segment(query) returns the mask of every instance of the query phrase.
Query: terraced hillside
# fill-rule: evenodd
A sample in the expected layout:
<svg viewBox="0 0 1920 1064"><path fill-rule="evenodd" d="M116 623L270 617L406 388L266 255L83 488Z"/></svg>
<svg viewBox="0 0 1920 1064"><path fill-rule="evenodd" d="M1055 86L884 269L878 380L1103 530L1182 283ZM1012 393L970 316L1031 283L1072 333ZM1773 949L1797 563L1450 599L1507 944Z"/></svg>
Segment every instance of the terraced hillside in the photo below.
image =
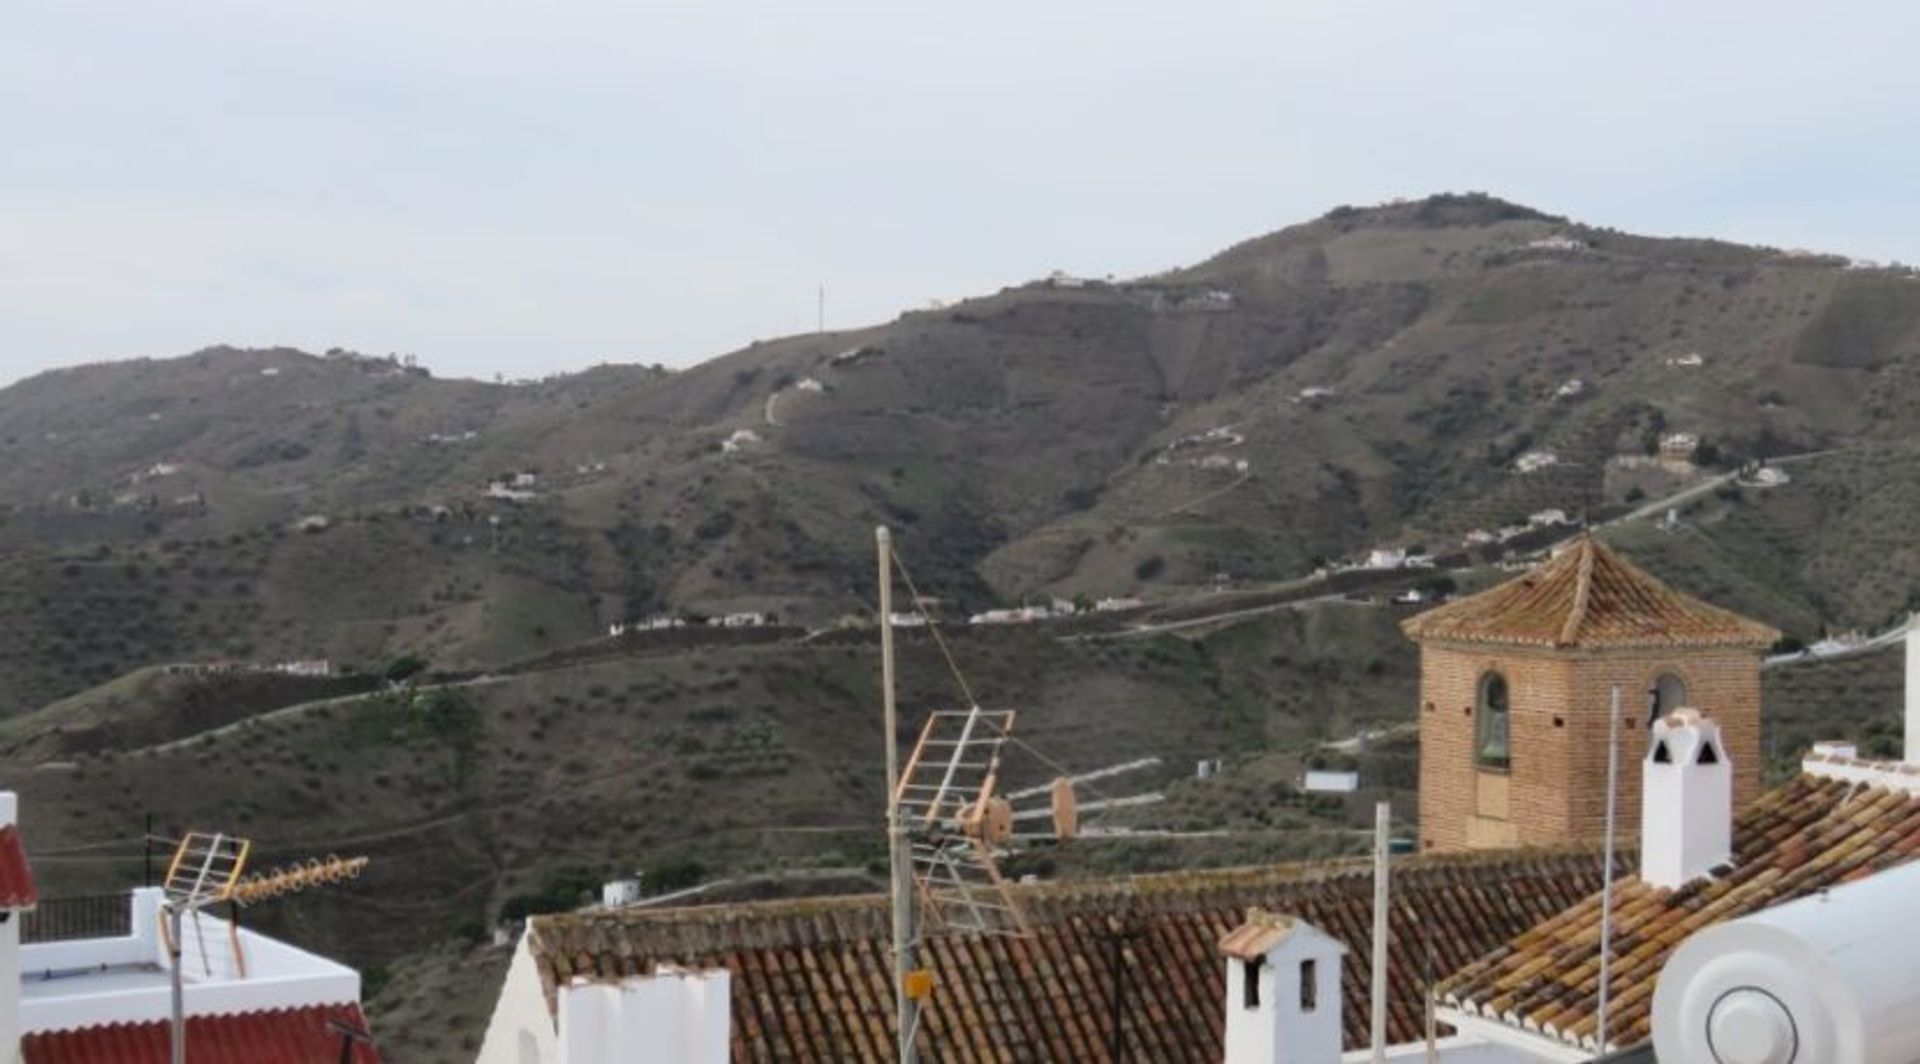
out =
<svg viewBox="0 0 1920 1064"><path fill-rule="evenodd" d="M1319 559L1386 542L1434 547L1547 507L1596 510L1624 489L1609 460L1643 458L1664 432L1695 434L1707 464L1823 448L1908 443L1920 418L1920 283L1902 271L1850 269L1844 260L1604 231L1483 196L1451 196L1373 209L1342 209L1163 276L1116 283L1058 280L1025 285L867 329L765 342L681 372L618 365L526 386L436 380L387 360L215 349L182 359L66 369L0 391L0 546L33 596L10 614L12 643L34 649L0 666L0 688L22 691L16 711L173 654L202 658L279 640L373 668L423 638L417 571L459 569L458 594L531 595L547 619L519 630L450 619L433 636L449 657L491 666L540 648L522 641L537 628L575 633L655 610L770 611L814 625L860 610L871 525L895 524L930 591L964 611L1037 593L1176 595L1227 574L1240 583L1300 576ZM233 591L243 576L209 589L197 615L135 606L127 617L75 617L57 576L103 550L149 569L190 548L205 572L252 573L268 563L261 538L315 516L338 528L422 517L445 523L435 541L388 551L384 533L319 538L356 559L359 598L390 600L303 621ZM1865 599L1800 597L1764 617L1791 626L1861 623ZM565 564L530 564L523 552L491 553L496 530L565 555ZM537 474L521 499L488 497L487 484L519 471ZM1557 460L1528 474L1516 470L1528 454ZM137 592L90 590L95 602Z"/></svg>

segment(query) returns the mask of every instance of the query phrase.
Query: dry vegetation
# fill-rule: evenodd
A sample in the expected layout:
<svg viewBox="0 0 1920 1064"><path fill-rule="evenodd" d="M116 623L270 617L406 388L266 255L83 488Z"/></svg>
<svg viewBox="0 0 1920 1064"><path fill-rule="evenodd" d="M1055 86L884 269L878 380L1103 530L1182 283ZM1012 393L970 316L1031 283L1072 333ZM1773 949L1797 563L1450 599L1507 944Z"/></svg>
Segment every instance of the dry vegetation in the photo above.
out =
<svg viewBox="0 0 1920 1064"><path fill-rule="evenodd" d="M1669 533L1638 524L1607 533L1663 578L1811 639L1828 630L1881 624L1917 602L1920 556L1905 528L1920 499L1920 285L1905 275L1711 242L1633 238L1474 195L1330 214L1168 275L1119 285L1024 286L864 330L765 342L680 373L624 365L517 387L436 380L380 359L234 350L46 374L0 392L0 770L18 791L49 892L118 888L141 873L136 839L149 812L167 829L215 825L259 837L267 860L336 850L372 854L374 871L353 892L305 897L263 917L306 943L366 966L395 1060L468 1060L501 957L483 942L499 916L574 902L603 876L647 868L657 881L775 873L840 888L870 878L879 856L875 663L864 635L599 639L608 623L652 613L758 610L815 630L868 609L871 526L890 523L922 588L955 614L1035 596L1145 595L1164 619L1230 603L1272 606L1300 591L1266 585L1385 542L1449 549L1466 529L1495 527L1547 507L1604 511L1671 485L1658 474L1606 475L1608 457L1645 454L1663 430L1697 432L1719 464L1828 447L1784 488L1710 493ZM1403 737L1365 752L1369 792L1341 802L1302 798L1293 786L1325 742L1410 716L1414 659L1386 610L1333 603L1145 640L1097 638L1111 619L1052 632L967 632L958 647L980 690L1023 710L1022 736L1076 768L1160 755L1171 800L1136 823L1219 836L1063 847L1027 854L1029 870L1062 874L1341 852L1377 796L1411 819L1412 752ZM1884 678L1865 662L1769 674L1770 749L1777 763L1839 722L1887 732ZM324 686L258 680L204 686L140 671L172 660L331 658L353 676ZM928 643L905 642L908 716L956 697ZM487 500L488 480L537 470L536 499ZM388 690L377 678L406 655L428 663L408 686ZM1522 477L1512 463L1530 449L1560 454L1560 466ZM1224 778L1191 780L1194 760L1226 758ZM1555 235L1585 242L1578 252L1529 247ZM728 455L721 443L743 428L760 436ZM1015 765L1015 785L1047 774L1034 762Z"/></svg>

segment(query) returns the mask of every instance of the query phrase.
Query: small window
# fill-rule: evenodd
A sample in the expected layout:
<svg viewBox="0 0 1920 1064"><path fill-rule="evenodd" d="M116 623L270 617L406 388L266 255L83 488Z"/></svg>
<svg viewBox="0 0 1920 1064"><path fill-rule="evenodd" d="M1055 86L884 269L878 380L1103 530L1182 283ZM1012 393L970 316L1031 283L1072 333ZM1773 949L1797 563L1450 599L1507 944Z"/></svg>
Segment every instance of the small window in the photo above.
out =
<svg viewBox="0 0 1920 1064"><path fill-rule="evenodd" d="M1510 766L1509 728L1510 720L1509 692L1507 680L1498 672L1489 672L1481 678L1478 691L1476 722L1476 760L1479 765L1486 768L1505 770Z"/></svg>
<svg viewBox="0 0 1920 1064"><path fill-rule="evenodd" d="M1301 1013L1311 1013L1317 1009L1317 962L1314 958L1300 961L1299 971L1300 985L1299 996Z"/></svg>
<svg viewBox="0 0 1920 1064"><path fill-rule="evenodd" d="M1713 742L1703 742L1696 756L1696 764L1706 765L1719 763L1720 759Z"/></svg>
<svg viewBox="0 0 1920 1064"><path fill-rule="evenodd" d="M1653 762L1660 764L1669 764L1673 761L1667 742L1663 739L1655 743L1652 758Z"/></svg>
<svg viewBox="0 0 1920 1064"><path fill-rule="evenodd" d="M1688 690L1684 680L1677 675L1669 672L1660 674L1653 682L1652 687L1654 719L1658 719L1674 711L1688 705Z"/></svg>
<svg viewBox="0 0 1920 1064"><path fill-rule="evenodd" d="M1250 1010L1260 1008L1260 978L1264 962L1264 957L1243 960L1243 1007Z"/></svg>

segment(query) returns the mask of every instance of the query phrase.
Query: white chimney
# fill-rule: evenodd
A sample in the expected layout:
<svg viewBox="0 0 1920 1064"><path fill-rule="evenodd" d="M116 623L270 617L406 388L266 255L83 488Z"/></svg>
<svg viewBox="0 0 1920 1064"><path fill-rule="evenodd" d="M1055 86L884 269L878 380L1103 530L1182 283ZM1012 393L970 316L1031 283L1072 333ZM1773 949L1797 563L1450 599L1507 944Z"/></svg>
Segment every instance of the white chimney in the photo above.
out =
<svg viewBox="0 0 1920 1064"><path fill-rule="evenodd" d="M1343 1032L1340 979L1344 945L1304 921L1258 909L1249 910L1248 921L1221 939L1219 946L1227 961L1225 1064L1338 1064L1342 1056Z"/></svg>
<svg viewBox="0 0 1920 1064"><path fill-rule="evenodd" d="M1909 619L1905 640L1905 701L1904 760L1910 764L1920 764L1920 613L1914 613Z"/></svg>
<svg viewBox="0 0 1920 1064"><path fill-rule="evenodd" d="M1643 765L1641 879L1655 887L1678 888L1732 859L1732 768L1716 724L1693 709L1681 708L1654 722L1649 750Z"/></svg>

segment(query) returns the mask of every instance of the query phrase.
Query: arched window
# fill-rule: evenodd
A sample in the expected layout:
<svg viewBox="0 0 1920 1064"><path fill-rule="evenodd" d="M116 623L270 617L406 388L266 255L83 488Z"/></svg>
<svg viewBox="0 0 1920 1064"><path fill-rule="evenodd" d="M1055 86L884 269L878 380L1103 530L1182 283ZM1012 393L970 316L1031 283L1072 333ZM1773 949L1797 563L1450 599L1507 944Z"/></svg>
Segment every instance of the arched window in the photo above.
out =
<svg viewBox="0 0 1920 1064"><path fill-rule="evenodd" d="M1653 705L1653 718L1657 720L1669 713L1688 705L1688 694L1687 687L1683 679L1674 673L1669 672L1658 675L1652 683Z"/></svg>
<svg viewBox="0 0 1920 1064"><path fill-rule="evenodd" d="M1476 762L1483 767L1505 770L1510 765L1509 726L1510 713L1508 684L1504 676L1497 672L1489 672L1483 675L1479 683L1476 710Z"/></svg>

